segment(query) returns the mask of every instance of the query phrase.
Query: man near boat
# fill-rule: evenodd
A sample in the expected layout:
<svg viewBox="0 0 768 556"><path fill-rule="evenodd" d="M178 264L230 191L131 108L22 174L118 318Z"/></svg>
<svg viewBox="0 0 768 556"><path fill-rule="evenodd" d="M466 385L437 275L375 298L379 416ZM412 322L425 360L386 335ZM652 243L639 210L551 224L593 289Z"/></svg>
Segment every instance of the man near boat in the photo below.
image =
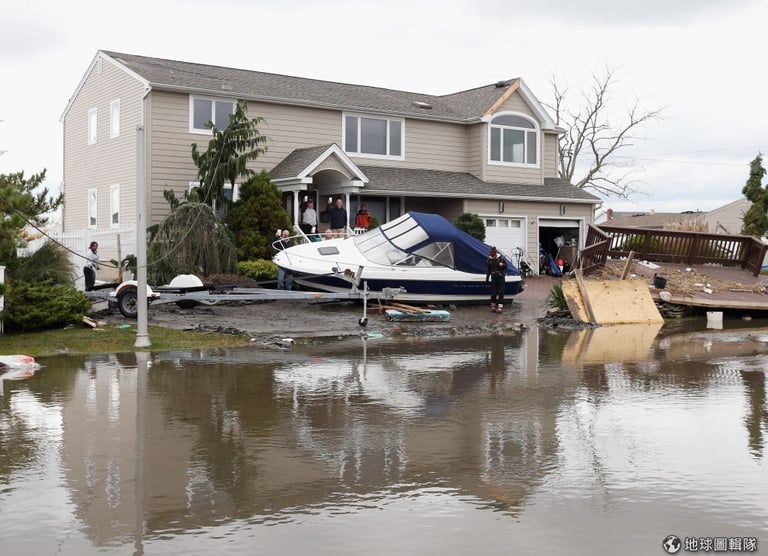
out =
<svg viewBox="0 0 768 556"><path fill-rule="evenodd" d="M495 246L490 248L487 264L486 283L490 281L491 297L490 301L491 311L495 313L502 313L503 309L505 284L506 262Z"/></svg>

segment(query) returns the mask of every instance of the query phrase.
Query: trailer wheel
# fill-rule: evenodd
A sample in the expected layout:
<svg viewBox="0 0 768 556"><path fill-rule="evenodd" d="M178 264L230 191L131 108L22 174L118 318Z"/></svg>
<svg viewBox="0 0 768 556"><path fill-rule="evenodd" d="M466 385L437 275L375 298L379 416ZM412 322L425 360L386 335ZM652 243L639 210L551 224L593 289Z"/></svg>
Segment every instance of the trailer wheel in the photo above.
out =
<svg viewBox="0 0 768 556"><path fill-rule="evenodd" d="M134 287L127 287L117 295L117 300L118 308L120 312L124 317L133 319L137 318L137 314L138 310L137 305L137 289Z"/></svg>
<svg viewBox="0 0 768 556"><path fill-rule="evenodd" d="M368 322L368 318L366 317L361 317L358 322L358 324L362 327L366 327Z"/></svg>
<svg viewBox="0 0 768 556"><path fill-rule="evenodd" d="M184 299L176 301L176 305L180 308L183 309L192 309L198 305L198 301L191 299Z"/></svg>

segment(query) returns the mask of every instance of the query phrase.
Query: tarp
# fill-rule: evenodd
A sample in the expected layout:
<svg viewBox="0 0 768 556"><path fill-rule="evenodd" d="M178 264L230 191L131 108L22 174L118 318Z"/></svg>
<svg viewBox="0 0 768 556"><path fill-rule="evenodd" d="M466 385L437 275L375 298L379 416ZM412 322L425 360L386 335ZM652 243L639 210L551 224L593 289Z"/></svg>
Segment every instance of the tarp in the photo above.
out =
<svg viewBox="0 0 768 556"><path fill-rule="evenodd" d="M485 274L487 270L487 262L490 246L459 229L443 217L436 214L416 212L409 212L404 215L375 229L360 237L361 239L373 232L379 232L391 245L404 252L427 258L459 271L476 274ZM519 271L506 256L507 275L520 275Z"/></svg>

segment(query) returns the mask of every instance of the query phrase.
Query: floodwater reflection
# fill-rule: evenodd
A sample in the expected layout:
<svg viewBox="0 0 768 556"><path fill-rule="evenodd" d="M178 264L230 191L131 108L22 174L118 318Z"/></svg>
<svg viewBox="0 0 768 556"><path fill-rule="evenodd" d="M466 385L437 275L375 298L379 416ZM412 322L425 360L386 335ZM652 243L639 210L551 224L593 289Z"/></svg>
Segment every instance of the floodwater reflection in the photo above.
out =
<svg viewBox="0 0 768 556"><path fill-rule="evenodd" d="M764 459L768 414L764 369L768 360L768 329L755 322L750 329L724 330L620 327L569 332L534 329L488 337L401 341L367 340L321 343L280 354L249 349L48 358L39 372L24 381L4 382L0 405L0 548L4 553L111 554L208 554L224 550L233 554L459 554L654 553L666 535L752 537L768 543L768 482Z"/></svg>

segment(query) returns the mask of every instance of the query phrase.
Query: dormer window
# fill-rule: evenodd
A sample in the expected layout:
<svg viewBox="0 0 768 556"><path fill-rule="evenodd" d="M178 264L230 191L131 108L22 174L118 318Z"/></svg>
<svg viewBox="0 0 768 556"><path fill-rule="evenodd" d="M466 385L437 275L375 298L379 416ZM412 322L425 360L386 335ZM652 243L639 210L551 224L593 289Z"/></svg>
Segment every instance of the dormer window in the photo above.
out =
<svg viewBox="0 0 768 556"><path fill-rule="evenodd" d="M538 166L538 140L539 134L537 124L532 120L524 116L516 114L502 114L494 117L491 121L489 127L489 159L491 163Z"/></svg>

